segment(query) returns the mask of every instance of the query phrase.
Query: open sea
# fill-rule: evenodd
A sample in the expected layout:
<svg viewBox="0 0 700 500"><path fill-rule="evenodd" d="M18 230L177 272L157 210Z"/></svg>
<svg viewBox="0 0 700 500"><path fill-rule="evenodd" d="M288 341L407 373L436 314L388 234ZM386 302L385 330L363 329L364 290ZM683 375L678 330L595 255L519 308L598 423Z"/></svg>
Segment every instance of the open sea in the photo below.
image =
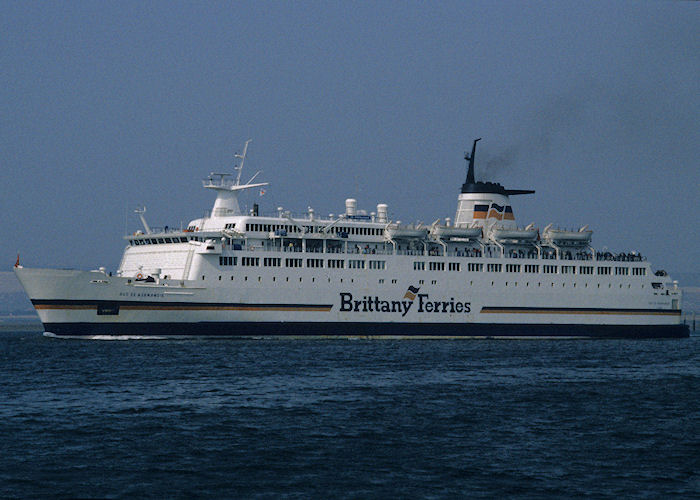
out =
<svg viewBox="0 0 700 500"><path fill-rule="evenodd" d="M370 340L70 340L44 337L40 331L5 325L0 332L0 498L575 498L700 498L700 337L677 340Z"/></svg>

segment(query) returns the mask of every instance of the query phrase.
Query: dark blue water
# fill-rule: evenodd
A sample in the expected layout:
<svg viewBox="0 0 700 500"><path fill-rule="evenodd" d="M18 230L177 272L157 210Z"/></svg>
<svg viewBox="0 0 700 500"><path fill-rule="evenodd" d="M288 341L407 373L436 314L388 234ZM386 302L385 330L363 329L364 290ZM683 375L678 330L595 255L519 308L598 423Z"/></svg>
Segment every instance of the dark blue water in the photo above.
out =
<svg viewBox="0 0 700 500"><path fill-rule="evenodd" d="M0 339L0 497L312 498L578 497L697 498L700 494L700 339L638 341L535 341L477 340L439 341L248 341L244 340L92 341L52 339L35 332L4 331Z"/></svg>

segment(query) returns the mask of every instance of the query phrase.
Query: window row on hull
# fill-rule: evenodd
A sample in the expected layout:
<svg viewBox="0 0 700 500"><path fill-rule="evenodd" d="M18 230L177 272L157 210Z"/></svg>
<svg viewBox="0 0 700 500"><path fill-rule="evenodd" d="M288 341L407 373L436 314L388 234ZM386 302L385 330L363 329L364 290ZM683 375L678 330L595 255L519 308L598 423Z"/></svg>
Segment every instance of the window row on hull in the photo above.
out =
<svg viewBox="0 0 700 500"><path fill-rule="evenodd" d="M383 270L387 268L386 261L382 260L343 259L291 258L266 257L262 259L255 257L241 257L240 265L247 267L258 267L262 263L263 267L311 268L352 269L362 269ZM506 264L488 263L485 268L486 272L495 273L507 273L550 274L613 275L613 268L609 266L595 266L549 265L534 265ZM428 261L427 271L438 271L461 272L462 267L460 262L448 262L446 267L445 262L437 261ZM239 261L237 256L219 256L219 266L237 266ZM480 263L469 263L465 269L469 272L484 272L484 265ZM614 276L628 276L631 268L623 267L614 267ZM426 271L426 261L413 261L413 271ZM636 267L632 269L632 276L646 276L646 267Z"/></svg>

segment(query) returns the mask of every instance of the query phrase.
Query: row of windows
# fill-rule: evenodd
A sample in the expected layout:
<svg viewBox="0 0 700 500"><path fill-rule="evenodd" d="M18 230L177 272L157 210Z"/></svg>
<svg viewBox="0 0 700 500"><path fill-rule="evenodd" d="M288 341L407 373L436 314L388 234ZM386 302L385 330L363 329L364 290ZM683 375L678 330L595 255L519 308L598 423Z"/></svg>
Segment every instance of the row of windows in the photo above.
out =
<svg viewBox="0 0 700 500"><path fill-rule="evenodd" d="M518 287L519 282L509 282L507 281L503 284L507 287L511 286ZM547 286L547 283L537 282L536 285L538 287ZM577 288L578 283L574 282L568 284L573 288ZM385 283L385 279L381 278L377 281L380 285ZM419 285L424 285L426 281L422 279L417 281ZM556 283L552 282L548 284L551 287L560 286ZM391 279L391 284L396 284L398 279ZM431 280L431 285L437 285L437 280ZM568 285L565 282L560 284L563 289ZM243 281L249 281L249 277L244 275ZM256 281L262 282L262 276L258 276ZM530 287L531 283L529 282L524 283L525 287ZM589 288L589 283L583 283L584 288ZM607 288L613 288L613 284L609 282ZM620 289L625 288L624 284L617 285ZM273 275L272 282L277 281L277 277ZM491 280L491 286L496 286L496 282ZM601 283L597 283L596 286L599 290L601 287ZM316 278L312 276L311 281L316 283ZM286 282L290 282L290 277L285 277ZM234 282L234 275L230 276L230 280ZM626 288L632 288L632 284L627 284ZM343 283L344 279L339 277L339 282ZM303 277L298 277L299 282L303 281ZM218 280L222 281L222 276L218 275ZM469 285L473 286L474 282L470 280ZM354 283L354 279L350 278L349 282ZM205 280L206 276L202 275L201 279ZM331 277L327 278L329 283L331 282ZM532 283L532 287L535 287L535 283ZM592 289L594 284L590 284ZM640 288L644 288L643 283Z"/></svg>
<svg viewBox="0 0 700 500"><path fill-rule="evenodd" d="M386 269L386 261L380 260L372 260L368 261L360 260L348 260L348 267L352 269L365 269L366 262L368 262L368 268L374 270L382 270ZM219 256L219 266L233 266L238 265L238 257L232 256ZM277 257L265 257L263 260L263 267L282 267L282 259ZM258 267L260 264L260 257L241 257L241 266L252 267ZM292 268L302 268L304 260L300 258L285 258L284 263L285 267ZM327 268L340 269L345 269L345 260L341 259L327 259ZM324 259L307 258L306 261L306 268L324 268Z"/></svg>
<svg viewBox="0 0 700 500"><path fill-rule="evenodd" d="M577 274L592 275L594 271L594 266L578 266L564 265L560 266L552 265L542 265L542 272L546 274ZM350 259L347 264L349 269L365 269L366 264L372 270L386 270L386 262L382 260L372 260L368 261ZM540 265L505 264L506 273L520 273L523 267L525 273L539 273ZM232 256L219 256L219 266L235 266L238 262L238 257ZM281 267L283 259L276 257L265 257L263 261L263 267ZM259 266L260 258L256 257L241 257L241 266L255 267ZM345 259L327 259L327 268L340 269L345 269ZM300 268L303 264L303 258L285 258L285 267ZM324 260L310 258L306 260L306 268L324 268ZM429 271L445 271L445 262L428 262ZM468 263L467 268L468 272L483 272L483 263ZM614 275L625 276L629 275L629 267L614 267ZM597 275L612 275L612 268L608 266L598 266ZM489 263L487 267L487 272L502 272L502 264ZM456 262L449 262L447 267L448 271L457 272L461 271L461 264ZM632 276L646 276L646 268L632 268ZM413 266L414 270L425 270L425 261L415 261Z"/></svg>
<svg viewBox="0 0 700 500"><path fill-rule="evenodd" d="M189 237L162 237L160 238L148 238L129 240L130 245L135 246L153 244L187 243ZM191 240L201 241L201 238L195 237L190 237Z"/></svg>
<svg viewBox="0 0 700 500"><path fill-rule="evenodd" d="M542 265L542 272L546 274L577 274L590 275L594 274L594 266L552 265ZM505 264L505 272L510 273L520 273L522 269L526 273L540 273L540 265L530 264L521 265L519 264ZM467 263L467 270L470 272L483 272L483 263ZM445 267L443 262L429 262L429 270L434 271L444 271ZM490 263L486 266L487 272L502 272L502 264ZM629 267L615 267L615 275L625 276L629 274ZM598 275L610 275L612 272L612 268L608 266L600 266L598 269ZM638 268L632 268L632 275L639 276L646 276L646 268ZM413 266L413 270L425 270L425 262L419 261L414 261ZM460 263L448 263L448 271L460 271L461 267Z"/></svg>
<svg viewBox="0 0 700 500"><path fill-rule="evenodd" d="M241 265L244 266L256 267L260 265L259 264L260 259L257 257L242 257L241 261Z"/></svg>
<svg viewBox="0 0 700 500"><path fill-rule="evenodd" d="M308 225L300 226L284 224L269 224L247 223L245 231L262 232L269 232L302 233L322 233L326 226L322 226ZM383 236L384 228L343 226L333 226L327 229L328 233L356 235L377 236ZM224 226L228 229L233 229L236 223L229 223Z"/></svg>

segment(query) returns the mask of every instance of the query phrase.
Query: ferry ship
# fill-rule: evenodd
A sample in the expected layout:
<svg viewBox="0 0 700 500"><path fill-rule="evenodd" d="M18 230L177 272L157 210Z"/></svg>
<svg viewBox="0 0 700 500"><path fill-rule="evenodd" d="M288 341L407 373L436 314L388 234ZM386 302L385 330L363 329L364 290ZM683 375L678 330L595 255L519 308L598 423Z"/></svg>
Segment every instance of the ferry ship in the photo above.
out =
<svg viewBox="0 0 700 500"><path fill-rule="evenodd" d="M42 321L45 331L57 336L205 336L250 337L489 338L493 337L636 338L689 336L689 328L681 322L681 291L663 270L654 271L648 261L636 252L614 253L597 250L592 244L592 231L585 226L577 230L517 226L511 198L535 191L506 189L499 183L475 181L475 157L478 138L467 155L467 176L458 196L455 219L438 220L431 224L401 224L391 219L387 204L381 203L370 213L358 208L356 199L346 199L343 214L321 217L311 208L300 217L281 207L270 215L260 215L258 204L243 212L238 199L244 191L262 189L268 182L240 182L249 140L232 174L212 173L202 184L217 195L209 215L191 221L186 228L151 230L141 210L143 229L126 237L126 247L116 272L25 268L17 263L14 270Z"/></svg>

